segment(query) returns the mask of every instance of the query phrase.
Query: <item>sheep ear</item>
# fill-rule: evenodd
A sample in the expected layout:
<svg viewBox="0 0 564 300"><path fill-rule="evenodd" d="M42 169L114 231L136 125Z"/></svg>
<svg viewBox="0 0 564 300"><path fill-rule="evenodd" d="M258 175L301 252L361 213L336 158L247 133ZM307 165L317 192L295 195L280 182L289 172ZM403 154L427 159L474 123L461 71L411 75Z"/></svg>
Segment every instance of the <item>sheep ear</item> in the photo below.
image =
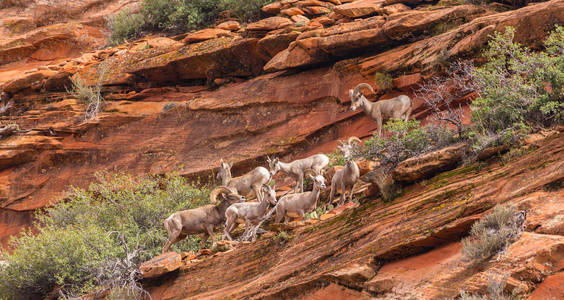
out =
<svg viewBox="0 0 564 300"><path fill-rule="evenodd" d="M352 98L353 98L354 94L354 91L351 89L349 89L349 97Z"/></svg>
<svg viewBox="0 0 564 300"><path fill-rule="evenodd" d="M312 179L316 178L310 174L308 174L308 177Z"/></svg>
<svg viewBox="0 0 564 300"><path fill-rule="evenodd" d="M224 161L221 157L220 162L221 165L222 163L223 165Z"/></svg>

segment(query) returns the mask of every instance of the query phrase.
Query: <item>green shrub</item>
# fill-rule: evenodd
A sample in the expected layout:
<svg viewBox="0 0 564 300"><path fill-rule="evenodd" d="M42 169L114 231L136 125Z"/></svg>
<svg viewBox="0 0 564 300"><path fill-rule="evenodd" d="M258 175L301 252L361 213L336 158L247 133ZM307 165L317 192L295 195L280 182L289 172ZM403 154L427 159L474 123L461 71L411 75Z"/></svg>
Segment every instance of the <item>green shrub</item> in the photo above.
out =
<svg viewBox="0 0 564 300"><path fill-rule="evenodd" d="M431 125L420 127L420 122L416 120L410 120L406 122L398 119L392 119L384 125L384 129L391 134L388 138L382 138L375 135L365 142L365 146L363 151L355 154L355 156L363 156L368 159L378 159L384 170L389 171L402 161L415 156L439 149L446 146L454 143L458 140L452 130L441 126Z"/></svg>
<svg viewBox="0 0 564 300"><path fill-rule="evenodd" d="M332 153L329 153L328 156L330 160L330 162L328 166L329 168L335 166L344 166L346 163L346 161L342 153L337 149Z"/></svg>
<svg viewBox="0 0 564 300"><path fill-rule="evenodd" d="M0 298L13 299L19 299L42 298L57 286L64 287L67 294L78 295L91 291L97 284L95 276L97 270L107 257L119 255L119 250L105 231L96 226L69 226L61 228L51 226L39 227L39 232L35 235L28 231L24 232L20 237L11 241L14 251L10 254L4 253L7 265L0 269Z"/></svg>
<svg viewBox="0 0 564 300"><path fill-rule="evenodd" d="M379 91L383 92L388 90L392 88L393 86L393 80L392 76L386 73L375 72L374 77L374 82L378 90Z"/></svg>
<svg viewBox="0 0 564 300"><path fill-rule="evenodd" d="M197 29L210 25L214 22L220 10L219 4L219 0L143 0L142 5L142 13L148 28L152 30L169 31L183 31Z"/></svg>
<svg viewBox="0 0 564 300"><path fill-rule="evenodd" d="M261 7L274 1L272 0L221 0L219 5L222 10L228 10L234 14L237 18L243 22L251 22L260 19L260 17L264 16L263 12L261 11Z"/></svg>
<svg viewBox="0 0 564 300"><path fill-rule="evenodd" d="M499 205L494 208L492 212L481 218L478 222L474 223L471 229L469 237L462 240L462 252L471 259L480 260L486 259L499 252L504 250L510 244L519 238L523 229L524 215L516 211L515 207L511 206L503 206Z"/></svg>
<svg viewBox="0 0 564 300"><path fill-rule="evenodd" d="M21 237L12 239L13 253L3 252L8 266L0 268L0 298L36 298L50 292L56 286L61 287L64 294L70 296L79 295L101 286L123 286L124 281L129 289L137 288L135 280L136 265L160 253L168 235L162 224L163 220L173 212L200 206L208 202L209 192L207 188L197 188L179 176L133 178L127 175L104 175L87 189L72 189L67 201L58 203L37 215L36 227L39 234L24 233ZM175 251L198 250L198 241L197 237L189 237L171 248Z"/></svg>
<svg viewBox="0 0 564 300"><path fill-rule="evenodd" d="M558 26L544 42L545 51L533 52L528 48L513 41L515 30L511 27L507 27L505 33L497 33L493 35L485 52L487 63L482 66L475 68L471 75L476 89L481 96L472 102L472 120L475 128L469 133L469 137L474 141L474 147L480 149L512 141L527 133L531 128L544 127L564 123L564 97L563 93L564 75L564 27Z"/></svg>
<svg viewBox="0 0 564 300"><path fill-rule="evenodd" d="M110 41L110 45L117 45L126 41L130 38L138 37L141 33L145 25L145 17L141 14L133 14L127 9L121 11L116 15L108 18L107 22L111 32L109 39Z"/></svg>
<svg viewBox="0 0 564 300"><path fill-rule="evenodd" d="M110 38L110 44L115 45L123 42L131 38L138 37L142 31L160 31L176 33L199 29L212 25L217 19L220 12L224 10L228 10L235 16L244 22L255 21L264 15L260 9L263 5L273 2L270 0L162 0L143 0L141 4L141 10L139 14L131 14L129 10L125 10L119 13L114 17L108 19L107 22L112 32Z"/></svg>

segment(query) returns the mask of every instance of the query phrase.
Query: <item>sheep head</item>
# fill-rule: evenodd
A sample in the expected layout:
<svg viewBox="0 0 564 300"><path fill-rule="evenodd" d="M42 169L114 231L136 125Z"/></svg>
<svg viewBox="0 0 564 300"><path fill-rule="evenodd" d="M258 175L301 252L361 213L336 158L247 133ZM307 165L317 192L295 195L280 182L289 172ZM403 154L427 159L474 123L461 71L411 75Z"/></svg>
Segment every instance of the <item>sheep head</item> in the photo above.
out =
<svg viewBox="0 0 564 300"><path fill-rule="evenodd" d="M277 202L275 188L268 185L263 185L263 201L267 201L271 204L275 206Z"/></svg>
<svg viewBox="0 0 564 300"><path fill-rule="evenodd" d="M359 83L354 89L350 89L349 92L349 96L351 100L351 104L350 108L353 112L354 111L360 106L362 97L364 97L364 96L360 91L361 88L368 88L373 94L374 92L373 88L368 84L366 83Z"/></svg>
<svg viewBox="0 0 564 300"><path fill-rule="evenodd" d="M339 141L340 145L336 146L343 154L346 159L352 158L353 151L356 144L354 143L362 143L362 142L358 137L352 136L351 136L346 143L342 141Z"/></svg>
<svg viewBox="0 0 564 300"><path fill-rule="evenodd" d="M306 175L311 179L313 180L314 188L315 189L316 187L320 189L322 189L326 188L325 182L325 178L320 174L311 169L307 169L304 173L304 175Z"/></svg>
<svg viewBox="0 0 564 300"><path fill-rule="evenodd" d="M269 166L271 176L273 176L280 170L279 159L280 158L274 157L276 158L272 159L269 157L267 157L267 161Z"/></svg>
<svg viewBox="0 0 564 300"><path fill-rule="evenodd" d="M245 202L245 197L238 194L237 193L237 192L230 188L225 186L218 186L210 192L210 203L215 205L216 203L217 205L217 198L220 194L224 197L222 198L227 201L231 204L239 202Z"/></svg>
<svg viewBox="0 0 564 300"><path fill-rule="evenodd" d="M231 173L231 169L233 164L227 163L223 161L223 159L220 160L220 165L219 170L216 177L218 180L222 180L222 182L229 181L232 177Z"/></svg>

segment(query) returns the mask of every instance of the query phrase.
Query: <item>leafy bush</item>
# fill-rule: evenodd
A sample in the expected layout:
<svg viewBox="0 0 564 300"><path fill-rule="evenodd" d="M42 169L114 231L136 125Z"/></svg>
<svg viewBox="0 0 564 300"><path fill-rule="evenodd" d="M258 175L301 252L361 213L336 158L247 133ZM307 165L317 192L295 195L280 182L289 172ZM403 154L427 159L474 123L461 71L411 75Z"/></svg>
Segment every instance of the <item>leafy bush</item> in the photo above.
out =
<svg viewBox="0 0 564 300"><path fill-rule="evenodd" d="M564 76L564 27L558 26L544 42L545 51L533 52L528 48L512 41L515 33L513 27L507 27L505 33L498 33L494 34L485 52L487 63L480 67L474 69L471 75L476 89L480 95L471 105L474 128L468 135L474 140L474 148L483 148L514 140L528 132L531 127L544 127L564 122L564 96L563 92Z"/></svg>
<svg viewBox="0 0 564 300"><path fill-rule="evenodd" d="M210 193L205 187L200 189L189 183L184 178L176 176L135 178L125 175L99 176L98 183L94 183L87 189L72 188L67 201L58 203L37 215L36 227L39 234L24 233L21 237L12 239L13 253L3 252L7 265L0 269L0 298L36 298L50 292L56 286L60 287L63 294L69 296L79 295L99 287L123 286L125 281L130 289L136 289L135 274L139 263L159 254L168 236L162 224L163 220L175 211L196 207L207 203ZM194 236L172 246L174 251L198 250L198 240Z"/></svg>
<svg viewBox="0 0 564 300"><path fill-rule="evenodd" d="M330 160L330 162L328 166L329 168L335 166L344 166L346 163L345 157L343 155L337 148L333 153L329 153L328 156Z"/></svg>
<svg viewBox="0 0 564 300"><path fill-rule="evenodd" d="M469 237L462 240L462 252L471 259L480 260L486 259L503 250L510 244L519 238L523 230L523 224L525 220L523 212L517 212L514 206L503 206L499 205L494 208L492 212L482 218L472 226Z"/></svg>
<svg viewBox="0 0 564 300"><path fill-rule="evenodd" d="M121 11L116 15L108 18L107 22L111 32L109 39L111 45L116 45L125 42L127 39L139 36L145 25L145 17L141 14L133 14L127 9Z"/></svg>
<svg viewBox="0 0 564 300"><path fill-rule="evenodd" d="M146 23L148 27L153 30L172 31L181 31L197 29L209 25L214 22L220 10L219 4L219 0L143 0L142 5L142 13L145 18Z"/></svg>
<svg viewBox="0 0 564 300"><path fill-rule="evenodd" d="M383 169L389 171L402 161L415 156L442 148L457 141L453 131L447 128L435 125L431 125L420 127L420 122L416 120L410 120L406 122L398 119L392 119L384 125L384 129L392 134L387 138L382 138L375 135L365 142L365 150L354 155L357 156L363 156L369 159L378 159Z"/></svg>
<svg viewBox="0 0 564 300"><path fill-rule="evenodd" d="M263 14L261 10L261 7L274 1L275 0L220 0L220 6L222 10L228 10L234 14L237 18L243 22L250 22L258 20Z"/></svg>
<svg viewBox="0 0 564 300"><path fill-rule="evenodd" d="M142 30L152 31L181 32L203 28L213 24L221 11L228 10L243 22L248 22L258 20L262 15L261 7L266 4L272 2L271 0L164 0L143 0L141 6L141 10L140 14L132 14L128 11L123 11L114 17L107 20L112 32L110 39L110 43L114 45L133 37L139 36Z"/></svg>

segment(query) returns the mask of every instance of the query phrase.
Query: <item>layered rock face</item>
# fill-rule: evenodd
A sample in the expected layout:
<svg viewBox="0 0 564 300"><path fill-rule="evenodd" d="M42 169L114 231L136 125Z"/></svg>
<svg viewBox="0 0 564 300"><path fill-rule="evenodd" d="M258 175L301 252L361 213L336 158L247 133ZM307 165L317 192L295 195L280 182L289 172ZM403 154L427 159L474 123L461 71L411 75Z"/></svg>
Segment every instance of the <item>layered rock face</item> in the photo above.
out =
<svg viewBox="0 0 564 300"><path fill-rule="evenodd" d="M0 105L11 105L0 117L1 126L15 122L23 132L0 138L0 244L6 245L8 238L31 224L34 211L62 199L71 186L87 187L97 171L124 172L137 174L177 172L188 177L207 180L216 168L220 157L235 162L235 176L264 162L265 155L278 155L288 160L322 152L332 152L337 139L370 136L377 125L361 113L348 110L348 90L361 82L373 82L374 73L389 73L393 78L393 90L367 96L373 100L386 99L401 93L412 96L416 85L456 58L473 56L486 43L488 35L508 25L515 26L517 41L529 43L541 40L554 25L564 23L564 0L554 0L500 13L491 8L469 5L437 6L421 1L319 1L315 0L275 2L262 8L271 17L249 24L221 20L216 27L172 37L151 36L115 47L105 48L108 32L104 18L124 8L138 9L139 1L64 1L56 5L45 5L38 1L13 1L0 8ZM80 78L89 84L101 83L106 101L102 112L93 120L84 120L85 104L67 94L71 78ZM414 117L424 120L430 111L415 98ZM185 296L208 293L196 284L197 290L179 293ZM249 262L248 268L260 271L265 266ZM268 293L278 295L273 285ZM280 287L280 293L294 293ZM436 219L431 224L446 223ZM468 97L459 100L467 104Z"/></svg>
<svg viewBox="0 0 564 300"><path fill-rule="evenodd" d="M388 203L375 199L368 199L355 208L345 210L336 216L288 231L289 238L283 243L269 235L252 244L239 244L233 251L217 254L204 260L186 262L177 274L157 283L147 283L146 287L154 298L163 299L205 298L282 299L412 299L455 299L463 290L472 293L484 293L490 282L507 282L506 292L521 295L530 295L530 299L546 299L558 293L553 289L562 285L561 273L564 267L564 239L562 235L564 194L562 183L564 177L564 132L557 132L529 146L530 152L507 163L496 162L480 163L452 170L430 179L405 188L399 197ZM525 233L500 256L478 263L467 260L461 253L460 238L467 234L472 224L495 204L513 204L520 210L527 210Z"/></svg>

